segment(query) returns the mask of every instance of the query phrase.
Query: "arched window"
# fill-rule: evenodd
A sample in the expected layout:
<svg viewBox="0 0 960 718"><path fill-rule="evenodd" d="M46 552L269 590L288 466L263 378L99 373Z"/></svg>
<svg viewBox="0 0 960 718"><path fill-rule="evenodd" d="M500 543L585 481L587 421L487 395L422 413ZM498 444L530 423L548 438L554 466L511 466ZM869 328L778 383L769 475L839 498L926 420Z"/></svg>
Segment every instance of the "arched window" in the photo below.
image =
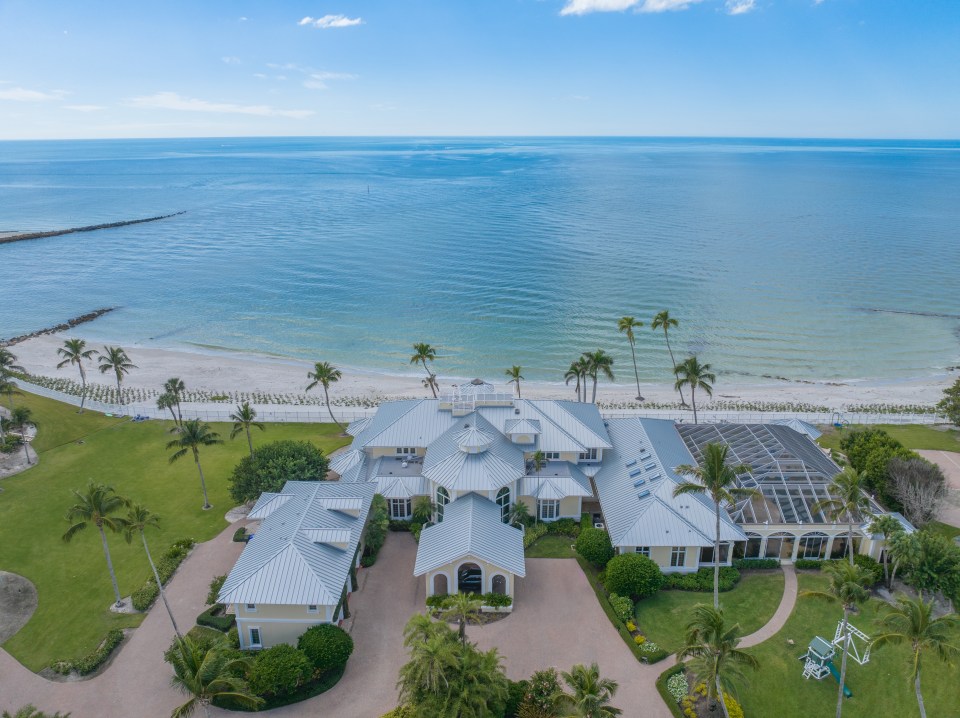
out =
<svg viewBox="0 0 960 718"><path fill-rule="evenodd" d="M462 593L479 594L483 594L483 576L482 569L476 563L465 563L459 566L457 573L457 590Z"/></svg>
<svg viewBox="0 0 960 718"><path fill-rule="evenodd" d="M450 501L450 496L448 491L442 486L438 486L436 492L436 498L435 502L436 506L436 519L438 523L443 521L444 508Z"/></svg>
<svg viewBox="0 0 960 718"><path fill-rule="evenodd" d="M510 498L510 491L508 487L502 487L496 495L496 503L500 506L501 514L501 520L505 523L509 522L510 507L511 503Z"/></svg>
<svg viewBox="0 0 960 718"><path fill-rule="evenodd" d="M506 592L507 581L505 576L498 574L492 578L492 593L504 595Z"/></svg>
<svg viewBox="0 0 960 718"><path fill-rule="evenodd" d="M795 539L793 535L783 532L779 532L770 536L767 540L765 557L791 560L793 549Z"/></svg>
<svg viewBox="0 0 960 718"><path fill-rule="evenodd" d="M826 534L818 532L814 532L803 535L800 539L800 545L798 551L798 557L806 559L823 559L828 538Z"/></svg>
<svg viewBox="0 0 960 718"><path fill-rule="evenodd" d="M759 535L748 532L746 545L744 551L744 558L760 558L760 550L762 539Z"/></svg>
<svg viewBox="0 0 960 718"><path fill-rule="evenodd" d="M448 595L448 580L446 574L439 573L434 575L433 580L433 595Z"/></svg>

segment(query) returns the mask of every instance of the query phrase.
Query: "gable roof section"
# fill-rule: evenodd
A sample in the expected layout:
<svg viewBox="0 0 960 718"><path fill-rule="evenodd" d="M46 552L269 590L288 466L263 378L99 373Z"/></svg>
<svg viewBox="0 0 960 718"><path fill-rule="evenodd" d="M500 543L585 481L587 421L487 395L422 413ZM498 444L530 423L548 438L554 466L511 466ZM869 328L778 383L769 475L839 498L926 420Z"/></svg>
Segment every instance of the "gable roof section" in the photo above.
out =
<svg viewBox="0 0 960 718"><path fill-rule="evenodd" d="M439 401L422 399L393 401L382 403L371 421L355 439L353 446L357 448L426 447L458 420L448 411L439 411Z"/></svg>
<svg viewBox="0 0 960 718"><path fill-rule="evenodd" d="M525 576L525 567L522 531L502 522L500 507L489 500L474 493L469 493L444 507L444 520L440 523L423 529L418 547L414 575L420 576L430 571L467 557L471 557L488 562L501 569L521 577Z"/></svg>
<svg viewBox="0 0 960 718"><path fill-rule="evenodd" d="M280 498L285 500L267 515L229 574L218 596L218 602L285 605L336 605L349 575L376 486L369 483L312 482L288 481L280 494L274 494L265 505L270 505ZM353 507L359 503L358 516L324 506Z"/></svg>
<svg viewBox="0 0 960 718"><path fill-rule="evenodd" d="M578 466L567 462L548 462L539 475L535 473L524 477L521 482L518 490L519 496L532 496L543 499L562 498L568 496L594 497L589 478L582 472Z"/></svg>
<svg viewBox="0 0 960 718"><path fill-rule="evenodd" d="M715 518L713 501L702 495L673 496L674 489L683 479L673 471L678 464L696 464L670 421L650 419L609 419L608 428L614 448L604 454L603 465L594 480L611 541L616 546L711 546L714 540ZM721 511L721 541L744 540L746 535L729 517L726 511Z"/></svg>
<svg viewBox="0 0 960 718"><path fill-rule="evenodd" d="M511 442L477 411L458 419L456 423L427 447L422 472L424 477L450 490L463 491L498 489L522 477L526 469L523 450Z"/></svg>

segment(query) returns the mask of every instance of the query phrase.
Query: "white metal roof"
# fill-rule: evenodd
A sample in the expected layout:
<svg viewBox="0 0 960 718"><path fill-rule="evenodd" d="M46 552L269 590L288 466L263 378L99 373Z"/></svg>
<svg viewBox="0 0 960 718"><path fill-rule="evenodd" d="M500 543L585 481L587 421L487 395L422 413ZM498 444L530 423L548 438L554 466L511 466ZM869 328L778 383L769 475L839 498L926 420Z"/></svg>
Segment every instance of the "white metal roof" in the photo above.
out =
<svg viewBox="0 0 960 718"><path fill-rule="evenodd" d="M428 446L423 464L422 476L450 490L465 491L498 489L522 477L526 468L523 449L511 442L483 417L477 412L458 418L458 422ZM488 442L482 450L473 441Z"/></svg>
<svg viewBox="0 0 960 718"><path fill-rule="evenodd" d="M274 494L267 503L275 503L279 497L285 500L267 515L230 572L218 596L219 602L284 605L336 605L346 583L376 487L370 483L346 484L339 482L288 481L280 494ZM316 536L347 538L344 547L313 541ZM324 505L359 506L358 516L329 508Z"/></svg>
<svg viewBox="0 0 960 718"><path fill-rule="evenodd" d="M797 432L809 436L811 440L815 440L822 436L822 432L817 429L813 424L796 418L789 418L787 419L780 419L774 420L770 423L777 425L787 426Z"/></svg>
<svg viewBox="0 0 960 718"><path fill-rule="evenodd" d="M330 469L341 476L354 467L363 462L365 456L363 450L351 449L340 453L330 458Z"/></svg>
<svg viewBox="0 0 960 718"><path fill-rule="evenodd" d="M582 472L578 466L567 462L549 461L539 473L533 472L523 478L518 489L519 496L533 496L539 498L562 498L568 496L592 497L593 493L589 478Z"/></svg>
<svg viewBox="0 0 960 718"><path fill-rule="evenodd" d="M248 514L248 519L264 519L277 509L284 505L290 499L289 495L284 495L279 493L263 492L255 503Z"/></svg>
<svg viewBox="0 0 960 718"><path fill-rule="evenodd" d="M414 571L416 577L453 562L469 557L480 559L520 577L526 576L522 534L521 530L501 522L501 508L489 500L474 493L470 493L444 506L444 520L440 523L423 529L420 537Z"/></svg>

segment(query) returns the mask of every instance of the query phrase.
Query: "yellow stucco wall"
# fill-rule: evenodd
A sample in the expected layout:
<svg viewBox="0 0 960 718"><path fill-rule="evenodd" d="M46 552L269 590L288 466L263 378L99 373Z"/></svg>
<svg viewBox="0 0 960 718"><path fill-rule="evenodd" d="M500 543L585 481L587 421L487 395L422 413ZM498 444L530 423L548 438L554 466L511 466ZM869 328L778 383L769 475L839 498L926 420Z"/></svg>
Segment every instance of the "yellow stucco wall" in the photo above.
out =
<svg viewBox="0 0 960 718"><path fill-rule="evenodd" d="M502 575L507 579L506 588L506 594L512 596L514 592L515 576L508 572L487 562L472 556L468 556L440 567L425 574L426 586L426 595L433 595L434 581L434 576L438 574L446 575L447 579L448 593L457 593L456 572L461 565L467 563L473 563L479 566L483 573L483 593L492 592L492 580L494 575Z"/></svg>

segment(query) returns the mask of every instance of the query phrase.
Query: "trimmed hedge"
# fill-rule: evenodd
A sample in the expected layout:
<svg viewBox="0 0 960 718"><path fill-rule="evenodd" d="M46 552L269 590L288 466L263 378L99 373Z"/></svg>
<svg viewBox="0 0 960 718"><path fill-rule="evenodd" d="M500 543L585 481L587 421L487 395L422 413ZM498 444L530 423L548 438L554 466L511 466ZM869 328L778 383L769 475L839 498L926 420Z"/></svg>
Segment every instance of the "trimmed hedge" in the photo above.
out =
<svg viewBox="0 0 960 718"><path fill-rule="evenodd" d="M523 537L523 545L525 549L528 548L537 540L548 533L548 529L546 523L540 523L526 527Z"/></svg>
<svg viewBox="0 0 960 718"><path fill-rule="evenodd" d="M211 606L197 617L196 622L198 625L208 627L224 633L228 632L235 624L235 615L225 613L225 608L224 604L217 603Z"/></svg>
<svg viewBox="0 0 960 718"><path fill-rule="evenodd" d="M628 595L632 600L638 600L652 595L659 591L665 582L665 578L656 563L647 557L636 553L629 553L615 556L608 562L605 571L604 586L612 594Z"/></svg>
<svg viewBox="0 0 960 718"><path fill-rule="evenodd" d="M395 520L389 520L388 530L396 532L411 532L412 521L404 520Z"/></svg>
<svg viewBox="0 0 960 718"><path fill-rule="evenodd" d="M742 558L733 560L732 564L735 569L742 570L775 569L780 567L780 558Z"/></svg>
<svg viewBox="0 0 960 718"><path fill-rule="evenodd" d="M248 681L252 692L261 697L270 696L287 696L309 681L313 673L313 667L310 660L303 651L287 644L281 643L257 653L248 675Z"/></svg>
<svg viewBox="0 0 960 718"><path fill-rule="evenodd" d="M873 577L873 586L883 581L884 574L882 564L866 554L854 554L854 564L869 571ZM840 559L819 560L817 559L797 559L794 564L796 569L821 570L826 564L840 561L848 561L847 557Z"/></svg>
<svg viewBox="0 0 960 718"><path fill-rule="evenodd" d="M552 522L545 523L548 533L569 536L575 538L580 535L580 527L574 519L570 518L562 518Z"/></svg>
<svg viewBox="0 0 960 718"><path fill-rule="evenodd" d="M511 596L504 594L491 593L482 594L483 605L492 607L493 608L502 608L512 606L513 600Z"/></svg>
<svg viewBox="0 0 960 718"><path fill-rule="evenodd" d="M336 625L330 624L321 624L311 627L298 638L298 647L309 659L317 675L330 670L344 668L355 647L352 637Z"/></svg>
<svg viewBox="0 0 960 718"><path fill-rule="evenodd" d="M163 585L166 585L194 544L193 539L181 539L171 545L156 563L157 572ZM159 595L159 590L152 574L140 589L133 592L131 596L132 605L138 611L147 611Z"/></svg>
<svg viewBox="0 0 960 718"><path fill-rule="evenodd" d="M602 569L615 554L608 534L604 529L591 528L582 530L576 541L575 547L578 554L595 566Z"/></svg>
<svg viewBox="0 0 960 718"><path fill-rule="evenodd" d="M241 526L235 532L233 538L233 542L244 542L248 541L247 530L246 528Z"/></svg>
<svg viewBox="0 0 960 718"><path fill-rule="evenodd" d="M368 568L374 565L377 558L377 554L368 554L361 557L360 562L360 566L364 568Z"/></svg>
<svg viewBox="0 0 960 718"><path fill-rule="evenodd" d="M81 658L72 661L64 660L55 662L51 667L57 674L66 675L75 670L79 675L87 675L98 669L109 657L113 651L122 641L124 637L124 631L117 628L109 631L104 639L95 651Z"/></svg>
<svg viewBox="0 0 960 718"><path fill-rule="evenodd" d="M697 572L684 574L674 573L665 574L664 589L673 590L704 592L713 592L713 568L701 568ZM733 589L740 579L740 573L736 568L724 566L720 568L719 577L719 592L725 592Z"/></svg>
<svg viewBox="0 0 960 718"><path fill-rule="evenodd" d="M825 562L819 559L807 559L799 558L794 563L794 568L799 569L820 570Z"/></svg>

